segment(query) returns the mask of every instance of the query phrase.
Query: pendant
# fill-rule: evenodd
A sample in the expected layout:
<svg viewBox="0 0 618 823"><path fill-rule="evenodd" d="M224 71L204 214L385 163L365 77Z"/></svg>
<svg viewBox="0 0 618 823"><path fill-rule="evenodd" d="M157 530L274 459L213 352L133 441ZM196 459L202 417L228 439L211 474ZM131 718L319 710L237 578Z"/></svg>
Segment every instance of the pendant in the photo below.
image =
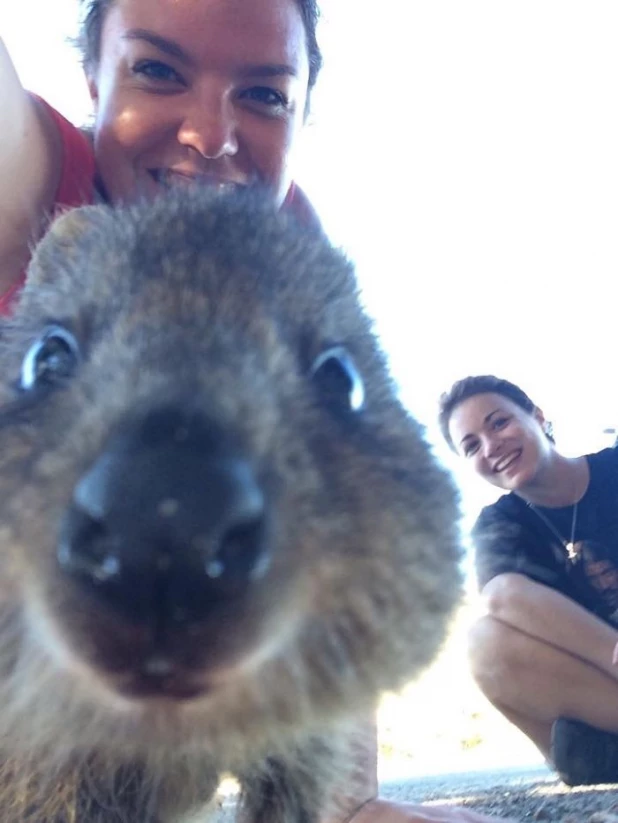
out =
<svg viewBox="0 0 618 823"><path fill-rule="evenodd" d="M572 542L568 542L565 546L567 554L569 561L574 562L578 559L578 551L576 547L576 544Z"/></svg>

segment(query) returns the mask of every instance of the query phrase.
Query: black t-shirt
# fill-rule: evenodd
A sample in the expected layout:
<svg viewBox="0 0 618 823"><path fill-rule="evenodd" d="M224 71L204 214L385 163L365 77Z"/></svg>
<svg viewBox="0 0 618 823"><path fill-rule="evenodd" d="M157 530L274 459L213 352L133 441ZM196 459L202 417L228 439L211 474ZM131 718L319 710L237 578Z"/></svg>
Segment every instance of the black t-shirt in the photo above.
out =
<svg viewBox="0 0 618 823"><path fill-rule="evenodd" d="M573 599L606 621L618 627L618 449L609 448L587 457L590 470L590 480L588 488L578 505L575 533L575 560L569 559L564 543L570 540L574 506L559 508L536 507L565 540L561 542L555 533L524 500L514 493L505 494L494 504L483 509L473 529L473 537L476 548L476 567L480 588L497 575L506 572L519 572L540 583L550 586Z"/></svg>

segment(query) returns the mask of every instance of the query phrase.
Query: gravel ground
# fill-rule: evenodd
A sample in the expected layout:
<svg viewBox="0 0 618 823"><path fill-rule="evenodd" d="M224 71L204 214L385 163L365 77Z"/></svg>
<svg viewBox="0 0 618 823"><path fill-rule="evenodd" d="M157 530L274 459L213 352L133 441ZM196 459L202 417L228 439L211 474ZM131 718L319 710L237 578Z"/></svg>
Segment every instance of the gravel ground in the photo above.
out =
<svg viewBox="0 0 618 823"><path fill-rule="evenodd" d="M434 805L445 804L466 807L488 814L512 818L517 821L537 821L563 823L618 823L618 784L589 787L569 788L545 768L528 769L506 769L498 771L469 772L418 778L410 780L382 784L382 796L404 801Z"/></svg>

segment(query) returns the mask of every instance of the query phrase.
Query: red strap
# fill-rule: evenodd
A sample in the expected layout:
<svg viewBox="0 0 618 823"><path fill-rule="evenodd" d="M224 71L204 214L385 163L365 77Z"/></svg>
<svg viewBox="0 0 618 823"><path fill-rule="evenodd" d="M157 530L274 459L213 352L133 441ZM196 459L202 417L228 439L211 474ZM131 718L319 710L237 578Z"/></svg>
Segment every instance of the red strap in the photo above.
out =
<svg viewBox="0 0 618 823"><path fill-rule="evenodd" d="M94 194L95 161L92 148L88 140L83 133L41 98L34 95L32 96L40 103L56 125L61 139L62 149L62 169L59 183L54 200L54 209L60 209L92 203Z"/></svg>
<svg viewBox="0 0 618 823"><path fill-rule="evenodd" d="M40 97L31 95L45 110L54 122L61 139L62 148L60 181L54 199L52 210L53 215L61 210L93 202L95 166L93 151L89 141L78 129ZM25 282L25 273L22 273L16 282L0 296L0 316L8 316L14 307L14 302Z"/></svg>
<svg viewBox="0 0 618 823"><path fill-rule="evenodd" d="M25 282L25 275L23 272L17 281L4 292L0 297L0 317L5 316L9 316L12 312L15 300Z"/></svg>

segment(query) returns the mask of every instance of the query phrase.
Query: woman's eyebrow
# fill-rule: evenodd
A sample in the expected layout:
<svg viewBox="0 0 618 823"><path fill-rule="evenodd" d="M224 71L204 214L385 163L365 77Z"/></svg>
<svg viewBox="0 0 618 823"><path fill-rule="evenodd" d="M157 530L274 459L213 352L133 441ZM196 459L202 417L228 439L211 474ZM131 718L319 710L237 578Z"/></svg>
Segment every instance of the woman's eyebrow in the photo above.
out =
<svg viewBox="0 0 618 823"><path fill-rule="evenodd" d="M493 415L502 411L500 408L496 408L486 415L483 420L483 425L484 425L490 422ZM459 446L463 445L468 439L476 437L476 435L472 433L467 433L461 440Z"/></svg>
<svg viewBox="0 0 618 823"><path fill-rule="evenodd" d="M127 31L123 34L123 38L127 40L142 40L148 42L156 48L188 65L192 65L194 61L182 47L174 41L168 39L145 29L135 28Z"/></svg>
<svg viewBox="0 0 618 823"><path fill-rule="evenodd" d="M123 37L127 40L141 40L147 42L159 50L187 65L194 65L195 61L178 43L146 29L134 28L124 33ZM285 76L298 77L298 71L295 66L285 63L265 63L263 64L249 64L241 67L238 73L245 77L268 77Z"/></svg>

